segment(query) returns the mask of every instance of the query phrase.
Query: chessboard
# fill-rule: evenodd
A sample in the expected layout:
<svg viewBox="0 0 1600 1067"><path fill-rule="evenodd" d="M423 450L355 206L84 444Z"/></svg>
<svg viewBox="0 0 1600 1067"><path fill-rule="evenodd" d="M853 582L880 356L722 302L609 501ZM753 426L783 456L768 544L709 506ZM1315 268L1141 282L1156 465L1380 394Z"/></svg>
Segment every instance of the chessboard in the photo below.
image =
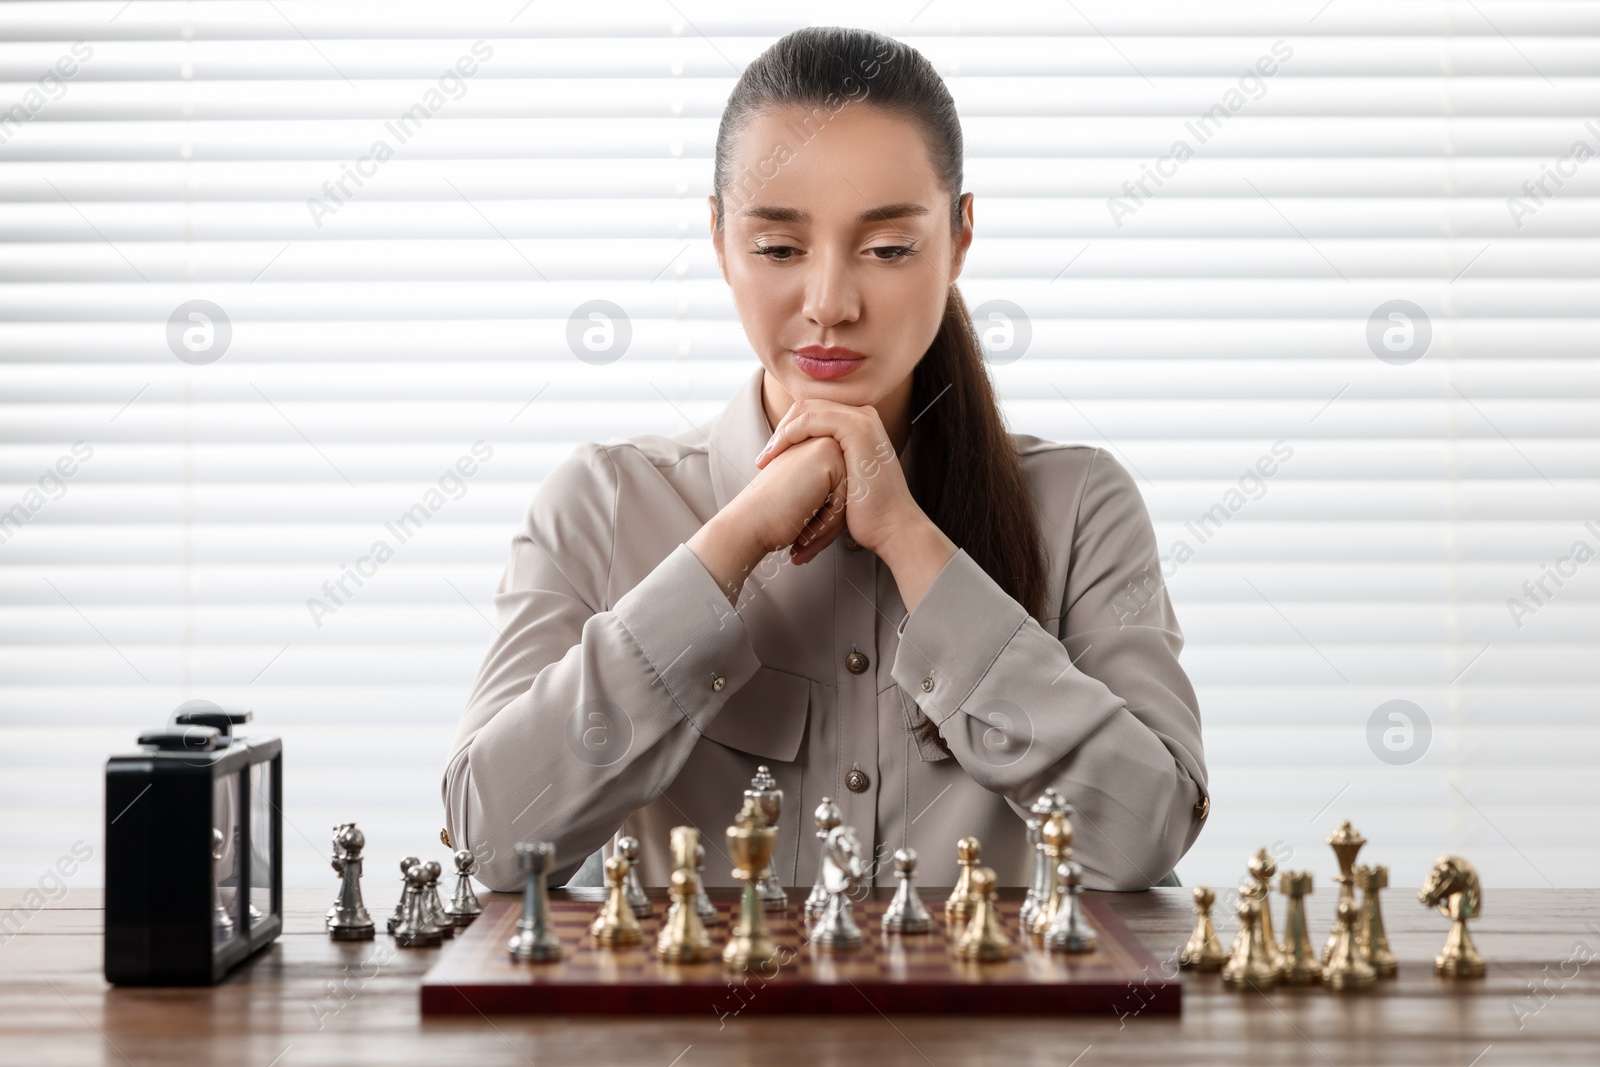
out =
<svg viewBox="0 0 1600 1067"><path fill-rule="evenodd" d="M879 924L893 891L879 888L853 906L864 943L858 950L829 952L807 942L802 904L806 890L791 890L788 910L765 913L780 951L768 965L738 971L725 966L720 958L737 905L737 889L708 889L718 909L717 921L707 924L714 953L711 963L664 963L656 958L653 946L668 904L662 890L651 888L652 914L642 918L643 944L620 949L595 947L586 931L600 904L601 890L551 891L551 908L563 951L558 962L513 962L506 948L521 914L521 894L486 894L482 916L446 943L420 985L422 1015L559 1014L637 1015L711 1013L721 1019L756 1014L908 1014L1174 1016L1181 1012L1181 983L1164 978L1159 964L1103 899L1085 896L1083 909L1099 934L1096 952L1076 955L1045 951L1021 936L1018 917L1024 889L1000 889L1000 916L1017 949L1009 961L977 963L955 958L939 905L945 894L934 888L923 893L935 920L932 933L917 935L884 934Z"/></svg>

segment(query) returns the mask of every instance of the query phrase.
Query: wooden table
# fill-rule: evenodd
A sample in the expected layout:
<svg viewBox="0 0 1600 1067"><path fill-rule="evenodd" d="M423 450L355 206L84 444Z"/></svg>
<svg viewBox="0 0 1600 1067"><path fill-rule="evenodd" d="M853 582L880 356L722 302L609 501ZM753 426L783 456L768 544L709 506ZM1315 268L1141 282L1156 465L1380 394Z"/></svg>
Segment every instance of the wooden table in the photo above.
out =
<svg viewBox="0 0 1600 1067"><path fill-rule="evenodd" d="M7 1064L210 1065L285 1067L363 1063L450 1065L627 1064L636 1067L702 1067L714 1064L1049 1065L1322 1064L1339 1067L1395 1063L1469 1067L1600 1062L1600 890L1487 890L1487 913L1472 929L1491 971L1482 981L1452 984L1433 978L1430 963L1446 934L1447 922L1399 887L1386 894L1388 928L1401 973L1371 994L1340 997L1314 989L1231 994L1212 976L1186 975L1182 1019L1139 1017L1131 991L1126 1016L1101 1019L899 1017L675 1018L420 1018L418 984L439 949L397 950L389 937L355 945L330 943L321 925L334 891L290 890L283 937L215 988L127 989L109 987L102 978L100 892L76 889L39 911L21 914L21 929L0 946L0 1061ZM1170 959L1190 928L1189 890L1161 889L1139 894L1106 894L1159 960ZM1331 893L1311 898L1318 941L1328 929ZM18 907L23 891L0 890L0 912ZM375 916L393 901L374 890Z"/></svg>

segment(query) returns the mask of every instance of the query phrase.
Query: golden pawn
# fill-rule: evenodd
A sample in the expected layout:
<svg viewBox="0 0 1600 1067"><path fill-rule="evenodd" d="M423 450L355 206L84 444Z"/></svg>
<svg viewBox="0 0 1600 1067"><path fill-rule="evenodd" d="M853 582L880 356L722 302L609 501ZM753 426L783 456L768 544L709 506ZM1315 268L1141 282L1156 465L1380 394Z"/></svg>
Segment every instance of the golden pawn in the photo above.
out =
<svg viewBox="0 0 1600 1067"><path fill-rule="evenodd" d="M1218 940L1210 911L1215 901L1215 893L1210 887L1200 886L1194 889L1194 912L1197 918L1189 940L1180 951L1178 961L1181 968L1209 972L1218 970L1227 962L1228 956Z"/></svg>
<svg viewBox="0 0 1600 1067"><path fill-rule="evenodd" d="M1371 987L1377 978L1373 966L1361 958L1357 943L1356 925L1359 920L1359 909L1353 902L1341 900L1338 905L1333 951L1330 958L1324 965L1322 979L1324 985L1336 991L1362 990Z"/></svg>
<svg viewBox="0 0 1600 1067"><path fill-rule="evenodd" d="M1353 868L1357 853L1367 843L1365 838L1355 829L1349 820L1344 820L1325 841L1334 850L1341 872L1333 878L1339 887L1336 909L1346 903L1355 906ZM1322 965L1327 968L1340 935L1340 929L1337 921L1325 944L1322 956Z"/></svg>
<svg viewBox="0 0 1600 1067"><path fill-rule="evenodd" d="M711 954L711 943L705 927L694 905L696 889L694 873L689 869L680 867L673 870L670 879L670 892L674 905L658 936L655 951L660 960L675 963L695 963L709 961Z"/></svg>
<svg viewBox="0 0 1600 1067"><path fill-rule="evenodd" d="M733 826L726 829L729 852L735 865L734 876L743 882L739 917L722 955L724 962L731 967L742 969L765 962L777 954L778 946L770 936L758 887L759 878L771 857L777 832L767 825L757 798L747 795Z"/></svg>
<svg viewBox="0 0 1600 1067"><path fill-rule="evenodd" d="M1307 925L1304 897L1312 892L1313 876L1311 871L1284 871L1279 878L1280 891L1287 897L1285 941L1282 946L1282 982L1292 985L1310 985L1320 982L1322 969L1310 939Z"/></svg>
<svg viewBox="0 0 1600 1067"><path fill-rule="evenodd" d="M956 844L959 871L955 886L944 904L944 914L947 922L967 920L973 913L975 902L973 898L972 875L977 866L981 850L980 840L975 837L967 836L958 840Z"/></svg>
<svg viewBox="0 0 1600 1067"><path fill-rule="evenodd" d="M1220 973L1224 984L1228 989L1240 990L1249 987L1263 990L1277 984L1279 974L1275 960L1268 950L1261 933L1261 902L1252 895L1242 895L1237 909L1240 925L1228 961Z"/></svg>
<svg viewBox="0 0 1600 1067"><path fill-rule="evenodd" d="M1382 865L1364 866L1354 868L1355 883L1363 892L1360 917L1357 929L1358 951L1371 965L1379 977L1392 977L1397 974L1398 964L1387 939L1379 899L1379 891L1389 886L1388 868Z"/></svg>
<svg viewBox="0 0 1600 1067"><path fill-rule="evenodd" d="M973 898L973 911L954 947L955 956L963 960L989 962L1009 959L1012 953L1012 943L1000 924L995 892L997 878L993 868L981 867L971 873L970 882Z"/></svg>
<svg viewBox="0 0 1600 1067"><path fill-rule="evenodd" d="M1045 934L1054 922L1062 901L1061 885L1057 874L1060 864L1071 855L1071 846L1073 839L1073 827L1064 812L1057 811L1048 816L1041 828L1041 848L1045 855L1051 876L1047 879L1046 894L1035 909L1031 925L1027 932L1033 940L1041 942Z"/></svg>
<svg viewBox="0 0 1600 1067"><path fill-rule="evenodd" d="M606 860L604 867L605 875L610 888L607 899L589 927L590 938L599 946L618 947L636 945L642 942L642 929L631 907L626 901L624 885L630 865L628 860L620 856L613 856Z"/></svg>

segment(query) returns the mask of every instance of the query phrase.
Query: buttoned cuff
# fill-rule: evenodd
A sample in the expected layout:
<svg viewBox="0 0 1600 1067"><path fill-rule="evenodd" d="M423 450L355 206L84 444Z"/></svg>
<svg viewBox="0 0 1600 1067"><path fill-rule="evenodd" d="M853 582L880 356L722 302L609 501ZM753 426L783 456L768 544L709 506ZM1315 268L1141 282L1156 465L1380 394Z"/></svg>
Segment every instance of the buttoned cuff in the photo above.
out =
<svg viewBox="0 0 1600 1067"><path fill-rule="evenodd" d="M653 571L614 603L614 615L635 641L685 718L700 731L715 718L725 702L756 674L761 666L742 618L718 586L716 580L686 543L680 543Z"/></svg>
<svg viewBox="0 0 1600 1067"><path fill-rule="evenodd" d="M970 555L958 548L941 570L916 607L898 626L899 643L890 675L914 700L928 718L941 727L966 701L1028 617L1025 609L992 579Z"/></svg>

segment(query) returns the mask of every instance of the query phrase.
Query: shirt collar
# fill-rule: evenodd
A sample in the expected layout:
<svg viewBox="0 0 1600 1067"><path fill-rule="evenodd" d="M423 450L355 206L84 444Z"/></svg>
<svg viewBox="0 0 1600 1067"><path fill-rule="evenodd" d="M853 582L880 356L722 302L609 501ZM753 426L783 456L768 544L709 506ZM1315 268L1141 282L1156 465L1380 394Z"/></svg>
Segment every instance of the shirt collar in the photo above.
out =
<svg viewBox="0 0 1600 1067"><path fill-rule="evenodd" d="M775 428L768 422L762 401L762 385L766 368L759 365L747 378L719 415L712 420L706 432L709 465L716 508L718 513L757 476L756 458Z"/></svg>

